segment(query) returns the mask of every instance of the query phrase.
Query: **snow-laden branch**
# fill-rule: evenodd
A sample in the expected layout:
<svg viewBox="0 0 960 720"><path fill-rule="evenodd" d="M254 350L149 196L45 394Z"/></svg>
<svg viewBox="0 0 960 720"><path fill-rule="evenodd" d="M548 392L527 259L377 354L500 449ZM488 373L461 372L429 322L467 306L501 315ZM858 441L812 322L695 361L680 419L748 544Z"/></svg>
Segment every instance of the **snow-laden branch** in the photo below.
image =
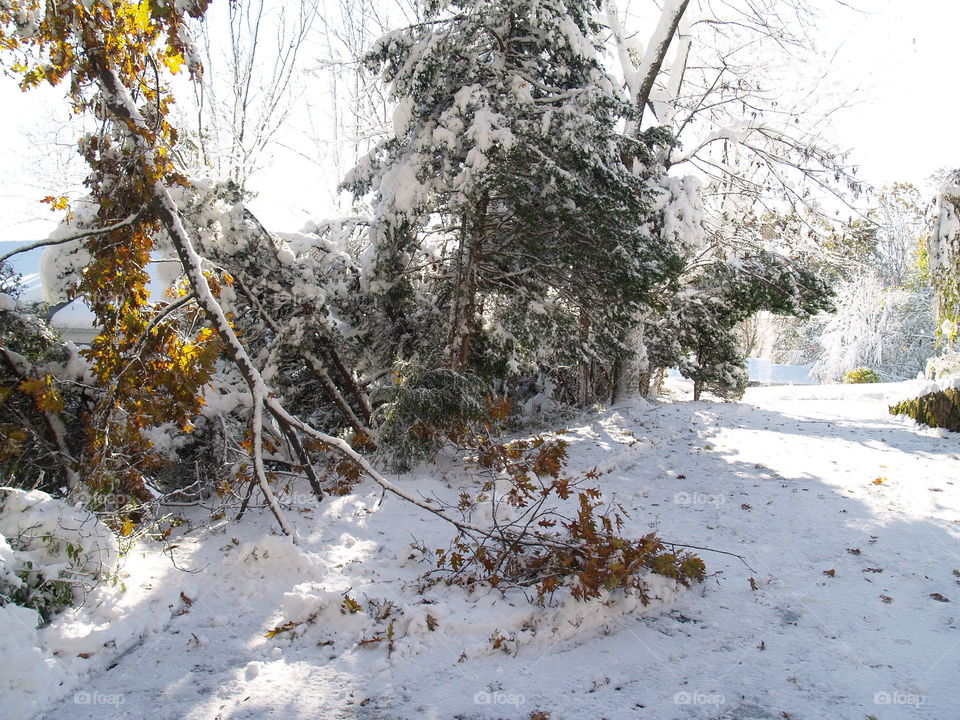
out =
<svg viewBox="0 0 960 720"><path fill-rule="evenodd" d="M224 342L226 351L234 362L251 392L253 403L253 460L255 477L269 507L284 533L296 542L293 528L287 523L267 480L262 454L263 413L266 409L280 425L296 429L353 461L364 473L385 490L444 520L466 534L503 541L495 532L458 519L431 506L426 502L389 481L345 441L320 431L288 412L280 401L275 397L236 333L211 289L202 267L203 263L180 217L178 209L169 191L161 180L152 185L153 209L169 236L200 305ZM131 136L145 163L152 163L154 151L147 142L146 124L109 61L98 54L99 74L105 102L109 109L132 129ZM568 545L538 534L531 537L510 538L514 544L564 548Z"/></svg>
<svg viewBox="0 0 960 720"><path fill-rule="evenodd" d="M19 247L0 256L0 264L15 256L39 248L58 245L93 236L105 234L131 226L141 218L147 208L143 207L137 212L118 222L108 226L86 230L65 236L42 240Z"/></svg>
<svg viewBox="0 0 960 720"><path fill-rule="evenodd" d="M673 37L676 33L682 18L689 4L689 0L666 0L657 26L652 34L645 53L639 66L636 70L636 75L641 80L633 98L638 114L637 125L639 129L645 108L649 100L657 77L662 67Z"/></svg>
<svg viewBox="0 0 960 720"><path fill-rule="evenodd" d="M605 0L605 9L607 24L611 31L621 67L621 71L631 99L635 99L639 95L640 85L640 79L629 52L630 49L627 44L627 38L621 22L615 0Z"/></svg>

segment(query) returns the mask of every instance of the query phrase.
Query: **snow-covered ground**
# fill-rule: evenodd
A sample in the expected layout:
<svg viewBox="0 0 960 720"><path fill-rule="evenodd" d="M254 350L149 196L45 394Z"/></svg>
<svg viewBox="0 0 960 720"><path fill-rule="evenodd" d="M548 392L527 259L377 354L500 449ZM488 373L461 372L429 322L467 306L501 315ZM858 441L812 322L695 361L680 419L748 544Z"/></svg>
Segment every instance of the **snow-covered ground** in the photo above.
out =
<svg viewBox="0 0 960 720"><path fill-rule="evenodd" d="M303 543L298 549L276 534L267 514L172 538L174 564L151 545L129 552L124 568L126 592L107 587L84 608L40 631L50 675L33 693L52 705L45 717L106 720L110 718L299 718L468 719L549 717L555 719L702 718L845 720L960 717L960 543L960 444L956 436L886 414L886 397L903 386L842 386L751 389L742 403L688 402L678 384L673 397L648 409L640 404L617 407L567 424L573 469L603 468L602 487L631 513L631 532L657 530L666 540L729 551L745 558L703 551L711 575L704 584L682 593L664 585L649 607L621 597L590 604L569 602L541 610L516 593L471 595L439 585L418 593L423 564L409 557L411 540L444 547L450 533L435 520L364 483L353 494L316 504L305 496L291 510ZM410 490L454 497L463 478L443 463L399 480ZM359 605L359 612L342 612L346 596ZM0 699L0 716L15 706Z"/></svg>

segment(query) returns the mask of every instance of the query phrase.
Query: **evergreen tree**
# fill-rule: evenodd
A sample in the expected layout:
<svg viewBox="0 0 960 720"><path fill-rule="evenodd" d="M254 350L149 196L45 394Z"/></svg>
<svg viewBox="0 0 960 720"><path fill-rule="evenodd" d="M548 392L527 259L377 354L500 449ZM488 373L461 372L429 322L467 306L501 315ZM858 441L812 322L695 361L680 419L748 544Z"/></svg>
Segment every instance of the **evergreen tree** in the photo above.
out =
<svg viewBox="0 0 960 720"><path fill-rule="evenodd" d="M727 259L719 257L686 276L684 286L670 295L666 307L647 324L652 366L664 368L677 366L683 376L694 381L694 399L698 400L703 390L709 390L720 397L739 398L748 385L743 351L738 342L735 329L739 323L761 310L776 314L808 317L829 307L830 292L824 282L814 273L795 266L778 254L757 250L749 255Z"/></svg>
<svg viewBox="0 0 960 720"><path fill-rule="evenodd" d="M381 71L397 104L394 119L395 136L379 144L343 183L358 196L373 192L374 218L363 279L394 311L421 318L437 359L456 371L474 371L494 379L521 368L536 370L614 354L617 338L645 304L652 285L677 272L677 258L649 235L649 176L655 149L671 139L657 130L632 140L618 131L618 124L632 113L599 62L599 25L594 18L595 4L586 0L540 3L523 0L459 0L427 3L425 21L384 36L365 59L369 68ZM416 311L419 294L428 287L436 307Z"/></svg>

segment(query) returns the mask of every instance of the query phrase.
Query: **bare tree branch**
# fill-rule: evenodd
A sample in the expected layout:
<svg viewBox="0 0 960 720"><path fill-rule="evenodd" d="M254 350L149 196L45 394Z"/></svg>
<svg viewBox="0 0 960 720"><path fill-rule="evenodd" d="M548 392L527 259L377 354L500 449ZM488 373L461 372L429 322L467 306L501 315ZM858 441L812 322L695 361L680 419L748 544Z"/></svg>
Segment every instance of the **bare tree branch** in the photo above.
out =
<svg viewBox="0 0 960 720"><path fill-rule="evenodd" d="M0 263L4 262L14 256L39 248L64 244L88 237L105 234L130 226L140 219L145 211L144 207L138 212L118 222L108 226L83 231L59 238L42 240L19 247L0 256Z"/></svg>

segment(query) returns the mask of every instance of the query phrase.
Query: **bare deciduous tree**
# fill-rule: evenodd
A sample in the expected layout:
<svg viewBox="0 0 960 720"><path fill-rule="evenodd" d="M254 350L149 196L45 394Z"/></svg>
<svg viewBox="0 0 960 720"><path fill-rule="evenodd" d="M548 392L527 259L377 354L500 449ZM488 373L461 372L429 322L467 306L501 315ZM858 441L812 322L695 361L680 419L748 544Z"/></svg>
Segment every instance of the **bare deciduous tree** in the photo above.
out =
<svg viewBox="0 0 960 720"><path fill-rule="evenodd" d="M274 2L270 0L254 0L244 3L229 2L220 12L213 12L197 25L198 40L203 52L205 71L202 81L194 86L197 153L201 165L218 178L230 179L243 188L251 174L260 168L266 149L275 141L289 119L294 103L294 91L300 85L304 47L317 21L319 0L301 0L295 3Z"/></svg>

